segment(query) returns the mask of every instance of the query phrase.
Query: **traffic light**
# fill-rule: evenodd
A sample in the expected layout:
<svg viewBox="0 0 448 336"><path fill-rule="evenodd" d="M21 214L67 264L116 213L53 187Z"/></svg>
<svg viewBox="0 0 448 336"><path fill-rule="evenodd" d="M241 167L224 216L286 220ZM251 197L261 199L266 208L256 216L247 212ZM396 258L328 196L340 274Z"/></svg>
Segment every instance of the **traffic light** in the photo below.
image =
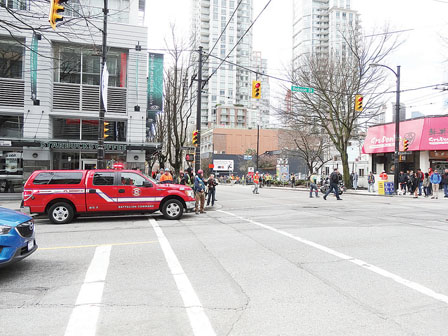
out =
<svg viewBox="0 0 448 336"><path fill-rule="evenodd" d="M405 139L403 141L403 151L408 151L409 147L409 140Z"/></svg>
<svg viewBox="0 0 448 336"><path fill-rule="evenodd" d="M199 134L197 130L196 129L193 133L193 136L192 141L194 146L197 146L198 144L198 136Z"/></svg>
<svg viewBox="0 0 448 336"><path fill-rule="evenodd" d="M186 154L185 159L187 162L191 162L194 161L194 154Z"/></svg>
<svg viewBox="0 0 448 336"><path fill-rule="evenodd" d="M260 99L261 95L261 82L259 81L252 81L252 98L259 99Z"/></svg>
<svg viewBox="0 0 448 336"><path fill-rule="evenodd" d="M104 122L104 127L103 131L104 137L105 140L108 136L109 138L109 134L106 133L110 130L107 126L109 125L109 122Z"/></svg>
<svg viewBox="0 0 448 336"><path fill-rule="evenodd" d="M363 110L363 96L361 95L355 95L355 111L362 112Z"/></svg>
<svg viewBox="0 0 448 336"><path fill-rule="evenodd" d="M63 16L61 15L65 8L65 7L61 5L69 0L50 0L50 5L49 20L50 24L54 31L56 28L56 22L58 22L63 20Z"/></svg>

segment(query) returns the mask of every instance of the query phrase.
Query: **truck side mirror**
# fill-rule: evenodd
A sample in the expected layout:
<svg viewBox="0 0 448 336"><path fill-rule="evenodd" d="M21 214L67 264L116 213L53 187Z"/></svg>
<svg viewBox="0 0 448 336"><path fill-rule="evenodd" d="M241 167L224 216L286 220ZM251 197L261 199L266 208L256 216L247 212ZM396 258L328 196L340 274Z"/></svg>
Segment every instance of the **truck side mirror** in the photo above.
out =
<svg viewBox="0 0 448 336"><path fill-rule="evenodd" d="M143 181L143 187L152 187L152 184L148 181Z"/></svg>

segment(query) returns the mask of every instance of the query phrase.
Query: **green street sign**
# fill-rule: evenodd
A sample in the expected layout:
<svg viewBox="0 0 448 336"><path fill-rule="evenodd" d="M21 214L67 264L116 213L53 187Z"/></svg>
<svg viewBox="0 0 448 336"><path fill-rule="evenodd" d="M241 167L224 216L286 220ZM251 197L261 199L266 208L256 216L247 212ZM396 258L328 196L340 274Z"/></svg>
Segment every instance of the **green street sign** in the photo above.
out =
<svg viewBox="0 0 448 336"><path fill-rule="evenodd" d="M314 92L314 88L302 87L295 86L291 86L291 91L296 92L315 93Z"/></svg>

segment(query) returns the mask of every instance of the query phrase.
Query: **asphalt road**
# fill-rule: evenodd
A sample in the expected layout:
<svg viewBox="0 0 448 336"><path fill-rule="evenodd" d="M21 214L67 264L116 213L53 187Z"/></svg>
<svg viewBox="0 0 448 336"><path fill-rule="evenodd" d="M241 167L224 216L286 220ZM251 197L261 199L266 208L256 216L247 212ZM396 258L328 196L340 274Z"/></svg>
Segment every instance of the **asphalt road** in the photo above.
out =
<svg viewBox="0 0 448 336"><path fill-rule="evenodd" d="M447 199L413 199L409 197L371 197L356 195L343 195L343 201L309 198L306 192L262 188L259 195L252 195L250 187L232 186L218 186L215 208L202 215L188 214L179 221L167 221L159 216L149 216L79 219L71 224L55 226L43 218L36 221L38 251L27 259L10 267L0 270L0 332L1 336L18 335L302 335L448 335L448 226ZM3 206L18 207L18 202L0 202Z"/></svg>

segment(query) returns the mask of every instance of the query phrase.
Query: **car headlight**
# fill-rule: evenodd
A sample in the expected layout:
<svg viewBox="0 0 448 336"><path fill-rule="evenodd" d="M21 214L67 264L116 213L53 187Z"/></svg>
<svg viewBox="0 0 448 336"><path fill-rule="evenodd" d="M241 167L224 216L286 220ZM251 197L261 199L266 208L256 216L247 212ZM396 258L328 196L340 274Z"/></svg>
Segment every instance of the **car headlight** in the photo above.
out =
<svg viewBox="0 0 448 336"><path fill-rule="evenodd" d="M11 231L12 227L4 225L0 225L0 235L4 235L9 233Z"/></svg>
<svg viewBox="0 0 448 336"><path fill-rule="evenodd" d="M193 190L185 190L186 195L191 198L194 198L194 194Z"/></svg>

